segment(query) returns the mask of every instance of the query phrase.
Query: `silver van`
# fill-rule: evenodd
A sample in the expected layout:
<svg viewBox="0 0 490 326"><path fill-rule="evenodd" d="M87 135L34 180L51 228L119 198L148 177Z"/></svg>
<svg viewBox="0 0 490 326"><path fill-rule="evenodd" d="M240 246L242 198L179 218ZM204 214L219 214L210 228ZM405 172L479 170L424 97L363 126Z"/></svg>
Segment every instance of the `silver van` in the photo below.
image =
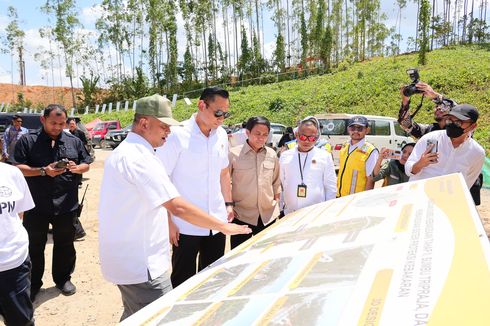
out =
<svg viewBox="0 0 490 326"><path fill-rule="evenodd" d="M401 127L396 119L390 117L367 115L362 115L368 119L370 128L370 133L366 135L366 140L381 150L381 148L399 149L407 143L414 142L414 139L409 136ZM335 168L339 169L339 152L343 144L349 141L350 139L347 129L348 120L357 114L319 114L314 116L319 120L322 129L321 138L331 144Z"/></svg>

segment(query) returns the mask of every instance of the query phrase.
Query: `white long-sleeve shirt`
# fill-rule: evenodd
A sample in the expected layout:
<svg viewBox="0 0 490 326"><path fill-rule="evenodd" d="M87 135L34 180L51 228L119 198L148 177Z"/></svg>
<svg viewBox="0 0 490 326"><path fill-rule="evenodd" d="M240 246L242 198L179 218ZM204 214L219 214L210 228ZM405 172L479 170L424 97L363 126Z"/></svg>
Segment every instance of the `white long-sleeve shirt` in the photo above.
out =
<svg viewBox="0 0 490 326"><path fill-rule="evenodd" d="M413 150L405 165L405 173L410 177L409 181L419 180L454 173L461 172L469 189L473 185L481 171L485 157L485 151L474 139L470 138L466 139L463 143L456 148L452 144L450 139L446 134L446 130L437 130L429 133L425 135L418 141ZM427 140L438 141L438 162L425 167L415 175L411 172L414 164L418 162L427 148Z"/></svg>
<svg viewBox="0 0 490 326"><path fill-rule="evenodd" d="M297 148L290 149L282 154L280 158L280 177L283 188L283 198L285 206L284 212L287 214L301 208L329 200L336 197L336 184L337 180L334 165L331 155L324 150L315 147L307 153L298 152ZM305 198L298 197L297 192L298 186L303 182L307 187L307 193ZM303 170L303 180L302 182L299 163Z"/></svg>

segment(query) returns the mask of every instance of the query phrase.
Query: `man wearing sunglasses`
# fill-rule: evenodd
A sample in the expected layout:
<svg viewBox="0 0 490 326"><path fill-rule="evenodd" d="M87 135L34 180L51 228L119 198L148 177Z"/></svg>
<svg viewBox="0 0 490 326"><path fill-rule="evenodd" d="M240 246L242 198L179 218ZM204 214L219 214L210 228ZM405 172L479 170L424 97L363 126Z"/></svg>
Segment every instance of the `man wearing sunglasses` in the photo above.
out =
<svg viewBox="0 0 490 326"><path fill-rule="evenodd" d="M301 208L329 200L335 198L336 190L336 176L332 156L323 149L314 146L319 138L319 123L317 119L310 116L302 120L299 125L297 135L297 146L284 152L280 158L280 178L283 188L284 213L288 214Z"/></svg>
<svg viewBox="0 0 490 326"><path fill-rule="evenodd" d="M479 114L476 108L468 104L462 104L453 107L445 117L445 130L434 131L423 136L416 144L413 151L405 165L405 172L410 177L409 181L419 180L454 173L461 172L469 189L474 183L480 174L485 158L485 151L471 136L472 132L476 129Z"/></svg>
<svg viewBox="0 0 490 326"><path fill-rule="evenodd" d="M379 153L375 146L365 141L365 137L370 130L367 118L363 116L354 116L348 122L348 130L351 140L345 144L340 151L340 160L337 184L338 188L337 193L337 197L345 196L351 194L368 190L373 189L375 184L371 175L379 155Z"/></svg>
<svg viewBox="0 0 490 326"><path fill-rule="evenodd" d="M203 91L198 102L198 112L192 115L190 119L182 122L183 127L173 127L172 132L168 138L166 145L157 149L157 154L181 196L206 212L224 222L232 222L234 215L228 162L228 138L226 132L221 126L225 119L229 117L229 95L226 90L216 87L211 87ZM172 260L172 271L171 280L174 288L219 258L224 254L225 242L225 235L209 228L198 227L187 222L174 213L169 220L170 234L170 241L173 245ZM196 258L199 253L199 262L196 270Z"/></svg>
<svg viewBox="0 0 490 326"><path fill-rule="evenodd" d="M14 115L12 118L12 125L8 127L5 131L4 135L2 153L2 160L7 163L12 164L13 162L13 156L15 145L21 136L28 133L28 129L23 127L22 126L22 118L18 115Z"/></svg>

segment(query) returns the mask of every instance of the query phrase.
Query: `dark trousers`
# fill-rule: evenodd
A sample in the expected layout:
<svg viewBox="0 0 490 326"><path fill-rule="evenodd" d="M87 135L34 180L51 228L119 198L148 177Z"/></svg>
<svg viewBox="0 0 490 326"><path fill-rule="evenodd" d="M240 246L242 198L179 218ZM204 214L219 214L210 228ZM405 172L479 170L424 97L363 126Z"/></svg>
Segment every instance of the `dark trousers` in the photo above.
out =
<svg viewBox="0 0 490 326"><path fill-rule="evenodd" d="M240 234L231 236L230 241L231 239L231 249L233 249L239 245L252 237L252 236L257 234L262 231L270 225L274 223L274 222L271 223L266 226L265 227L259 215L257 226L252 225L239 220L236 217L233 221L233 223L241 225L247 225L252 231L252 233L248 234Z"/></svg>
<svg viewBox="0 0 490 326"><path fill-rule="evenodd" d="M178 286L189 278L196 274L196 259L199 252L198 271L200 271L208 266L224 255L226 235L219 233L215 235L203 236L196 236L180 234L179 238L178 247L173 246L172 259L172 269L171 280L173 288Z"/></svg>
<svg viewBox="0 0 490 326"><path fill-rule="evenodd" d="M53 234L53 249L52 272L53 280L56 285L62 286L67 281L71 279L71 275L75 268L76 254L74 244L75 227L73 222L76 217L76 212L53 216L33 213L29 211L24 214L23 223L29 235L29 254L32 262L31 285L31 291L36 292L42 287L42 281L45 265L45 260L44 253L49 225L51 222Z"/></svg>
<svg viewBox="0 0 490 326"><path fill-rule="evenodd" d="M13 269L0 272L0 314L2 314L5 320L6 325L34 325L33 312L34 312L32 303L30 299L30 277L31 263L28 257L21 265Z"/></svg>

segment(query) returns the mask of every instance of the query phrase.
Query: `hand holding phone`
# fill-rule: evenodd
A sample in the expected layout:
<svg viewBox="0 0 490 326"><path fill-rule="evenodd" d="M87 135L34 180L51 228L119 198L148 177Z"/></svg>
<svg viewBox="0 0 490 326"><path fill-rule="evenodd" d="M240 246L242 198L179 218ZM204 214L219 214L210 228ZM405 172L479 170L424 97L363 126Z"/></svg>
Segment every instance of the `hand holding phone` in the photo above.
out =
<svg viewBox="0 0 490 326"><path fill-rule="evenodd" d="M438 151L438 141L436 140L428 139L427 142L427 149L432 145L433 145L430 151L430 153L437 153Z"/></svg>
<svg viewBox="0 0 490 326"><path fill-rule="evenodd" d="M55 161L54 168L59 169L66 169L69 163L69 160L65 158L60 160L56 162Z"/></svg>
<svg viewBox="0 0 490 326"><path fill-rule="evenodd" d="M389 159L401 160L402 154L400 150L388 149L386 154L386 158Z"/></svg>

